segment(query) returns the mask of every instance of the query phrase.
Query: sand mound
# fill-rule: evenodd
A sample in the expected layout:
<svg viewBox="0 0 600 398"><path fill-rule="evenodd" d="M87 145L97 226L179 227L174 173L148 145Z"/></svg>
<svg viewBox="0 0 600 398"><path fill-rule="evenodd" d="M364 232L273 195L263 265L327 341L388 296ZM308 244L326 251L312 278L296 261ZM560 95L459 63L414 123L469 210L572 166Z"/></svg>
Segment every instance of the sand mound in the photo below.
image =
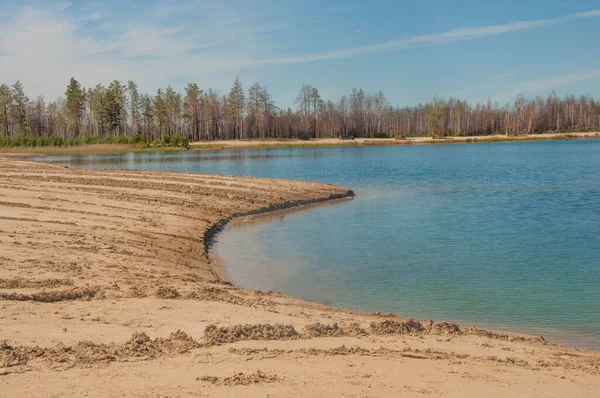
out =
<svg viewBox="0 0 600 398"><path fill-rule="evenodd" d="M205 339L210 344L215 344L231 343L244 340L285 340L298 338L299 335L292 325L273 324L275 325L265 324L258 324L256 325L238 325L227 327L218 327L215 325L208 325L205 329Z"/></svg>
<svg viewBox="0 0 600 398"><path fill-rule="evenodd" d="M206 376L198 378L197 380L212 383L213 385L230 386L238 386L243 385L243 386L255 384L272 383L278 381L279 379L276 375L266 374L257 369L257 372L250 374L245 374L241 372L234 375L230 377L222 378L217 377L213 376Z"/></svg>
<svg viewBox="0 0 600 398"><path fill-rule="evenodd" d="M102 292L96 288L85 287L87 288L77 288L59 291L45 291L28 294L0 292L0 300L25 301L29 301L49 303L81 299L88 300L101 295L98 293Z"/></svg>

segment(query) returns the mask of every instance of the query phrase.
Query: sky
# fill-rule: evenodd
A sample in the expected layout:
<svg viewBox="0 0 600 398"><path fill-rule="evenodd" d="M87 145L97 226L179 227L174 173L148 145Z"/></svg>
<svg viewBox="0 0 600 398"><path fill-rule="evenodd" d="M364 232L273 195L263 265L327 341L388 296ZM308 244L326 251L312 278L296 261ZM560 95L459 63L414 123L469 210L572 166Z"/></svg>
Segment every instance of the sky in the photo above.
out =
<svg viewBox="0 0 600 398"><path fill-rule="evenodd" d="M227 93L237 76L247 89L256 81L267 87L280 107L294 107L294 97L304 83L318 88L323 98L336 101L355 87L371 92L383 91L393 106L408 106L427 101L436 95L446 98L453 96L473 102L491 100L503 104L521 94L531 97L555 92L559 95L599 94L600 90L600 0L466 0L460 1L348 0L224 0L74 1L0 0L0 83L12 84L20 79L31 99L42 94L48 101L63 96L70 77L75 77L84 87L106 84L115 79L136 81L141 91L153 93L169 85L181 92L186 83L195 82L202 88Z"/></svg>

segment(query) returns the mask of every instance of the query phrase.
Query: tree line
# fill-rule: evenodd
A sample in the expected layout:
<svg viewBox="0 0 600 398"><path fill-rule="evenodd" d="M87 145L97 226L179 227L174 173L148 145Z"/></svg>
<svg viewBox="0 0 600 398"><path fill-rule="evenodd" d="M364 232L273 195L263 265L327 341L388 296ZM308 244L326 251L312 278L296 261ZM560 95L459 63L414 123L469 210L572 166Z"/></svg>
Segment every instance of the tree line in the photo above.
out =
<svg viewBox="0 0 600 398"><path fill-rule="evenodd" d="M413 136L440 133L452 135L486 135L506 132L507 128L526 133L589 131L600 131L600 102L591 95L559 97L555 94L528 99L521 95L512 102L502 105L490 102L472 104L455 98L444 99L436 97L430 102L409 107L393 107L382 92L371 94L355 88L335 102L323 99L317 88L307 84L302 86L295 99L296 109L277 107L267 88L255 82L246 92L240 80L236 79L228 94L220 94L211 89L204 90L194 83L187 84L183 93L178 93L170 86L153 94L140 93L134 80L124 84L115 79L107 86L99 84L90 88L83 87L72 77L62 97L50 102L39 96L32 100L26 95L23 85L18 81L11 86L0 84L0 137L6 141L15 140L21 137L54 137L62 140L100 138L135 137L145 140L167 140L171 137L183 137L192 141L206 140L317 137L335 137L341 135L351 135L357 137L385 137L399 135Z"/></svg>

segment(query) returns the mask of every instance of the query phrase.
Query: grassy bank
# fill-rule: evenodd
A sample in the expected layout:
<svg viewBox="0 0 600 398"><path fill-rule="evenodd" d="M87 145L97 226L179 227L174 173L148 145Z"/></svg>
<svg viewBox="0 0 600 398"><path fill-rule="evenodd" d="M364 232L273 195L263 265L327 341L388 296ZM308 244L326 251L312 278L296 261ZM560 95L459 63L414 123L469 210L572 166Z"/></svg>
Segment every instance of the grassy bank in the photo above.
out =
<svg viewBox="0 0 600 398"><path fill-rule="evenodd" d="M173 136L166 136L160 140L151 140L140 134L136 134L131 137L120 136L112 137L101 137L97 136L85 137L64 138L56 136L41 136L37 137L30 135L22 135L15 137L0 137L0 152L5 153L57 154L66 153L117 153L133 151L152 150L187 149L189 145L188 139L179 135Z"/></svg>

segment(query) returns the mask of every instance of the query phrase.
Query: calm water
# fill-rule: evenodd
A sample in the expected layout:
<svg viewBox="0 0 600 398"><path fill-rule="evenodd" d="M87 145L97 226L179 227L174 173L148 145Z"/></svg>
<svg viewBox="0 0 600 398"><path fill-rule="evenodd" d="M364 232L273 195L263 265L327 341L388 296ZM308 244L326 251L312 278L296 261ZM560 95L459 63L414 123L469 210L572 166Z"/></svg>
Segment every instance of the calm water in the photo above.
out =
<svg viewBox="0 0 600 398"><path fill-rule="evenodd" d="M277 291L328 304L366 311L394 312L399 315L448 320L540 334L552 340L590 349L600 349L600 141L572 141L564 142L508 143L406 147L261 149L235 151L167 153L141 153L113 156L95 156L46 159L77 167L110 167L244 175L320 181L349 187L358 194L354 201L292 214L226 231L219 238L217 250L228 266L228 272L235 283L250 288Z"/></svg>

